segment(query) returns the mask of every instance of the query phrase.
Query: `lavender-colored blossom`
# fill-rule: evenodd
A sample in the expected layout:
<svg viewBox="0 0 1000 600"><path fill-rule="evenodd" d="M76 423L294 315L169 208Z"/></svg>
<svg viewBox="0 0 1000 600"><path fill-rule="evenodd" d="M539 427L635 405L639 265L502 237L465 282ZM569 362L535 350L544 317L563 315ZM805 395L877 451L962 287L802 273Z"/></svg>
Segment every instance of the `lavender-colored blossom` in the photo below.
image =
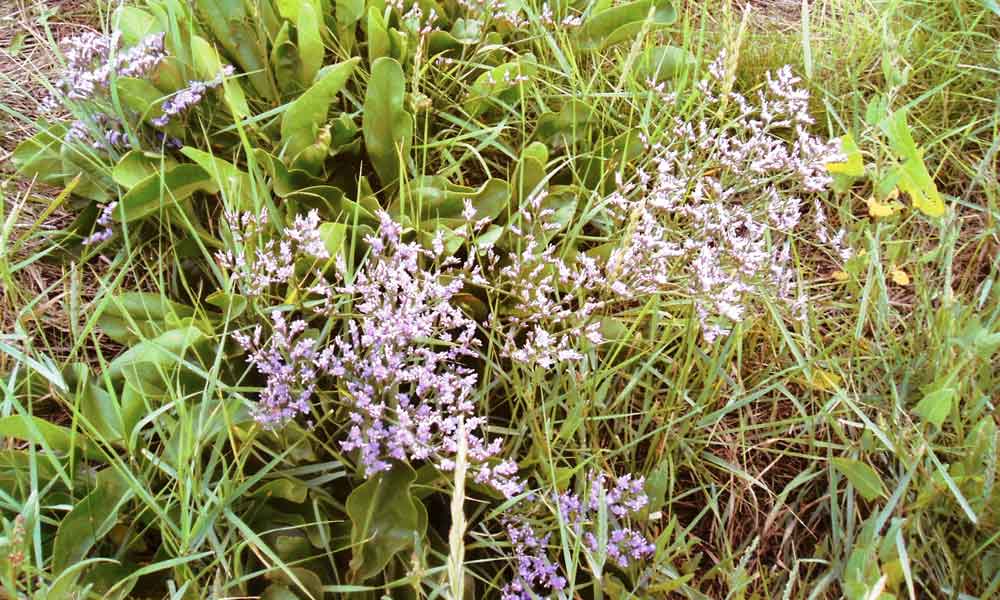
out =
<svg viewBox="0 0 1000 600"><path fill-rule="evenodd" d="M62 41L63 51L66 62L61 75L54 83L56 91L71 100L88 100L107 91L113 77L145 77L166 57L163 33L149 35L134 46L125 50L120 49L121 35L118 31L108 35L95 32L88 32ZM53 108L59 105L57 96L50 96L46 101L46 106Z"/></svg>
<svg viewBox="0 0 1000 600"><path fill-rule="evenodd" d="M314 339L300 337L307 327L306 321L298 320L288 323L281 312L272 312L271 336L266 343L261 343L262 329L258 324L250 335L239 332L233 334L234 338L249 354L249 362L263 375L267 377L266 385L254 410L254 418L266 428L278 428L300 414L308 414L310 410L310 399L316 388L317 372L316 368L317 354Z"/></svg>
<svg viewBox="0 0 1000 600"><path fill-rule="evenodd" d="M117 202L110 202L103 207L96 221L96 225L101 228L82 240L83 245L93 245L101 243L108 240L113 234L113 217L114 211L117 206Z"/></svg>
<svg viewBox="0 0 1000 600"><path fill-rule="evenodd" d="M234 66L226 65L214 79L207 81L190 81L187 86L177 92L162 104L162 115L153 119L152 123L159 127L166 127L173 118L186 112L194 106L200 103L208 91L222 85L224 78L234 75Z"/></svg>
<svg viewBox="0 0 1000 600"><path fill-rule="evenodd" d="M556 503L560 516L576 534L581 536L586 546L594 553L604 551L620 568L626 568L634 561L649 558L655 552L655 546L638 531L620 524L629 514L637 513L647 505L648 499L644 492L645 478L633 478L630 473L614 480L613 485L604 473L592 473L588 476L590 483L587 496L582 498L576 494L566 492L556 496ZM606 544L602 549L597 529L598 517L602 509L607 516L609 529L606 533Z"/></svg>
<svg viewBox="0 0 1000 600"><path fill-rule="evenodd" d="M514 461L499 459L503 439L486 440L483 431L487 419L477 414L474 398L478 383L476 372L463 363L477 355L476 324L451 302L465 283L452 258L431 269L423 266L439 256L402 239L402 228L383 211L379 235L365 238L372 252L349 282L331 283L319 271L311 276L314 284L307 289L328 299L316 311L321 315L337 315L336 299L354 298L353 316L334 339L319 345L311 339L295 339L306 327L304 320L286 325L281 312L274 315L274 338L261 343L262 329L259 325L250 336L241 334L236 339L251 354L250 361L268 379L256 411L259 422L273 428L309 410L309 400L323 377L344 392L340 396L349 406L347 436L340 444L345 451L357 453L364 475L370 476L390 468L393 461L428 461L445 471L453 470L460 446L464 446L470 473L478 483L489 485L511 498L523 490ZM296 218L280 240L258 241L266 220L246 213L226 215L237 250L218 255L222 266L232 271L244 294L259 295L272 286L291 282L296 261L307 256L315 260L330 258L319 234L319 216L315 211Z"/></svg>
<svg viewBox="0 0 1000 600"><path fill-rule="evenodd" d="M549 534L539 538L530 524L520 518L506 518L503 523L509 541L512 547L515 566L514 578L503 589L501 593L502 600L529 600L546 599L551 592L557 592L565 588L567 581L561 574L559 566L550 560L548 553Z"/></svg>
<svg viewBox="0 0 1000 600"><path fill-rule="evenodd" d="M226 213L226 221L234 242L231 249L217 253L216 257L220 264L235 276L242 293L251 297L263 294L273 286L288 283L295 272L295 259L301 257L309 257L315 260L326 260L329 256L319 232L319 213L314 209L304 216L296 216L291 227L287 227L285 238L280 240L271 239L260 243L259 236L267 222L267 214L254 215L250 213Z"/></svg>

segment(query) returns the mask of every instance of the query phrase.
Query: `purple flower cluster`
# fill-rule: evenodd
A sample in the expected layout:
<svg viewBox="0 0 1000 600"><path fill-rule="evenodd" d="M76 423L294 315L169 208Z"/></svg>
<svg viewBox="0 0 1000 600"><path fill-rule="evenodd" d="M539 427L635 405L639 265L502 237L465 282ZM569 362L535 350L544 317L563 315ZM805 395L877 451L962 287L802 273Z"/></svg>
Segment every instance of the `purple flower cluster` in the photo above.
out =
<svg viewBox="0 0 1000 600"><path fill-rule="evenodd" d="M389 460L431 460L442 470L451 471L461 435L478 482L491 485L509 497L521 491L516 464L510 461L488 464L502 450L502 438L487 443L480 433L487 419L475 414L476 373L461 362L476 355L475 323L451 302L465 283L447 268L455 263L446 259L440 266L425 270L420 263L437 257L413 243L403 243L401 228L385 213L381 213L380 235L366 238L372 251L363 268L358 271L351 282L338 288L336 292L354 297L357 316L348 322L345 334L326 349L321 358L322 369L341 380L351 407L351 427L342 448L358 452L367 475L390 468Z"/></svg>
<svg viewBox="0 0 1000 600"><path fill-rule="evenodd" d="M62 98L76 102L99 101L106 100L108 88L115 77L144 77L156 68L166 55L163 43L164 37L162 33L148 36L131 48L120 50L121 34L117 32L110 35L89 32L63 40L62 44L66 63L61 75L53 83L54 90L45 100L43 104L46 109L53 110L59 106ZM96 149L129 148L130 144L122 123L106 111L79 106L79 110L87 113L88 117L71 122L66 138L69 141L77 140L86 142ZM100 131L100 135L94 135L93 131Z"/></svg>
<svg viewBox="0 0 1000 600"><path fill-rule="evenodd" d="M451 302L464 284L456 259L447 259L431 269L422 265L440 259L439 255L402 240L402 230L387 213L381 213L380 235L365 237L372 253L349 281L336 286L317 271L308 290L327 298L316 312L330 319L341 316L334 303L354 299L353 315L347 319L340 336L319 346L312 338L299 339L307 324L301 320L287 326L280 312L273 316L274 337L262 344L262 327L256 326L252 337L240 334L236 339L251 355L250 362L268 379L257 409L257 419L267 427L276 427L309 410L309 402L322 376L337 382L349 409L350 427L341 447L347 452L357 452L366 477L388 469L393 460L431 461L443 471L453 470L460 445L464 445L476 481L491 486L511 498L522 491L515 461L495 460L503 448L501 437L487 443L482 432L487 419L475 413L476 372L462 363L477 356L476 324ZM229 215L230 228L240 250L219 255L220 264L233 271L245 294L258 295L272 285L291 281L296 260L302 256L329 258L320 238L318 213L296 219L280 241L270 240L252 251L264 220L250 215Z"/></svg>
<svg viewBox="0 0 1000 600"><path fill-rule="evenodd" d="M619 524L630 515L643 509L649 503L644 491L644 479L627 474L611 482L604 473L589 473L589 485L584 496L567 492L555 495L555 502L560 518L574 535L579 537L590 552L606 556L623 569L636 561L646 560L655 553L655 545L649 542L639 531ZM514 551L515 572L511 581L503 588L502 597L506 600L529 600L565 588L566 582L557 563L551 562L548 546L550 533L540 537L524 517L505 517L503 524ZM599 531L599 515L603 510L606 516L607 530Z"/></svg>
<svg viewBox="0 0 1000 600"><path fill-rule="evenodd" d="M54 83L55 90L71 100L90 100L107 91L113 77L145 77L166 57L163 32L146 37L133 47L121 51L121 35L118 31L108 35L95 32L89 32L66 39L62 44L66 63L61 76ZM58 105L58 98L51 96L46 101L47 106L54 108Z"/></svg>
<svg viewBox="0 0 1000 600"><path fill-rule="evenodd" d="M186 88L180 90L162 104L163 114L151 121L158 127L166 127L175 116L181 115L200 102L208 91L222 85L224 78L233 75L235 68L231 65L226 65L214 79L207 81L191 81Z"/></svg>
<svg viewBox="0 0 1000 600"><path fill-rule="evenodd" d="M532 527L522 519L507 518L502 521L512 547L515 570L514 578L502 589L502 600L545 600L550 592L563 590L567 583L557 564L552 562L548 555L548 543L551 533L539 538Z"/></svg>
<svg viewBox="0 0 1000 600"><path fill-rule="evenodd" d="M101 243L109 239L113 234L113 215L114 211L117 206L117 202L111 202L103 206L101 212L96 221L96 225L101 228L82 240L83 245L92 245Z"/></svg>
<svg viewBox="0 0 1000 600"><path fill-rule="evenodd" d="M256 325L251 336L236 331L232 336L249 354L248 362L268 379L253 412L255 419L267 429L280 427L297 416L308 414L310 410L310 400L315 390L317 375L316 365L317 359L316 343L314 339L301 336L307 327L307 322L295 319L289 326L282 312L274 311L271 316L271 336L266 343L262 343L262 326Z"/></svg>
<svg viewBox="0 0 1000 600"><path fill-rule="evenodd" d="M329 255L319 233L319 214L315 209L306 215L297 215L292 225L285 230L285 237L279 241L272 239L260 242L267 220L267 212L256 215L249 213L226 213L226 222L233 239L231 248L216 254L216 258L222 267L233 273L242 294L252 297L260 296L275 285L288 283L294 274L296 258L307 256L315 260L327 260Z"/></svg>
<svg viewBox="0 0 1000 600"><path fill-rule="evenodd" d="M589 493L585 498L569 493L560 494L557 499L560 515L578 535L582 535L584 542L592 552L599 553L603 550L620 568L627 568L631 561L649 558L655 551L655 546L637 531L628 527L614 526L613 523L641 510L647 505L648 499L644 492L644 478L634 478L629 474L619 477L610 487L608 479L604 473L591 476ZM608 517L609 529L606 533L606 541L602 543L600 532L595 533L599 514L603 507Z"/></svg>
<svg viewBox="0 0 1000 600"><path fill-rule="evenodd" d="M808 92L796 86L799 81L788 67L767 76L767 85L757 93L756 103L735 92L717 95L716 88L725 75L725 53L708 69L711 76L698 85L706 100L705 117L693 122L676 119L667 143L647 144L652 158L648 167L638 168L634 182L619 181L619 190L608 198L608 213L617 227L625 229L624 243L612 253L607 270L614 275L613 288L624 295L664 290L671 280L685 279L706 343L728 334L732 325L746 319L754 296L772 296L786 305L797 318L803 318L807 298L794 290L796 270L790 265L791 241L806 206L801 195L825 191L832 181L825 164L843 159L838 143L824 141L809 133ZM844 242L846 231L829 234L821 205L816 201L814 216L818 242L829 245L843 261L852 255ZM726 104L736 107L737 116L722 122L717 117Z"/></svg>

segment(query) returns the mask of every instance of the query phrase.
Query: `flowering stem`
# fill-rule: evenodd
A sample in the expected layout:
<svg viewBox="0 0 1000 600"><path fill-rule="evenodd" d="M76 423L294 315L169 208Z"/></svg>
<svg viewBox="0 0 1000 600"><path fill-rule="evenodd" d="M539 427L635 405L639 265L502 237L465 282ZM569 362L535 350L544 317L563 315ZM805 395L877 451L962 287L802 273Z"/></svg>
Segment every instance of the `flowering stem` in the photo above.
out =
<svg viewBox="0 0 1000 600"><path fill-rule="evenodd" d="M449 535L449 566L448 570L450 589L450 596L452 600L462 600L464 596L464 534L466 527L466 522L464 514L465 484L467 468L467 444L465 429L464 417L460 416L458 420L458 445L454 473L454 490L451 505L451 517L452 523Z"/></svg>

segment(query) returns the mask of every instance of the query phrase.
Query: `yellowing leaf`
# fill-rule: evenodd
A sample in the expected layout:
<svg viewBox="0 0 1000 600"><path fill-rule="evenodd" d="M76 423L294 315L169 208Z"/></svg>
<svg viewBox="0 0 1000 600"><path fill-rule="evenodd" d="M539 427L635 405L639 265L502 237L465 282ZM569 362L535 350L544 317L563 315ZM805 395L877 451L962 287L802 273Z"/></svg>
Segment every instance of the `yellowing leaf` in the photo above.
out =
<svg viewBox="0 0 1000 600"><path fill-rule="evenodd" d="M928 216L935 217L943 215L945 209L943 201L923 160L923 151L917 147L907 123L905 111L901 110L893 113L881 122L880 126L889 139L890 145L902 162L887 174L888 181L898 177L898 186L901 191L909 195L915 207Z"/></svg>
<svg viewBox="0 0 1000 600"><path fill-rule="evenodd" d="M865 201L868 206L868 212L871 217L880 218L889 217L902 210L904 207L901 203L894 201L883 203L872 197Z"/></svg>
<svg viewBox="0 0 1000 600"><path fill-rule="evenodd" d="M902 270L897 268L890 271L890 275L893 282L901 286L908 286L910 283L910 279L907 273Z"/></svg>
<svg viewBox="0 0 1000 600"><path fill-rule="evenodd" d="M805 382L808 386L821 391L835 391L841 382L841 377L835 373L818 368L813 368L811 374Z"/></svg>
<svg viewBox="0 0 1000 600"><path fill-rule="evenodd" d="M855 141L851 133L847 133L841 139L841 149L847 159L843 162L827 163L826 167L829 172L854 177L862 177L865 173L863 159L860 150Z"/></svg>
<svg viewBox="0 0 1000 600"><path fill-rule="evenodd" d="M850 280L849 274L841 270L837 270L832 273L831 276L835 281L839 281L841 282Z"/></svg>

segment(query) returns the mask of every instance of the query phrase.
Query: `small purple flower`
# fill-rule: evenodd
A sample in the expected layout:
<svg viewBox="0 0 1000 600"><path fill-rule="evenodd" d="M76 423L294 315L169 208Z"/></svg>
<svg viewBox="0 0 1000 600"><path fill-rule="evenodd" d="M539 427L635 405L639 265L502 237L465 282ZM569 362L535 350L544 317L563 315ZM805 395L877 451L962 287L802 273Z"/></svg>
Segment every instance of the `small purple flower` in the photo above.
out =
<svg viewBox="0 0 1000 600"><path fill-rule="evenodd" d="M101 228L82 240L82 244L87 245L95 245L108 240L113 234L113 215L114 211L117 206L117 202L112 202L104 205L98 218L95 224Z"/></svg>

